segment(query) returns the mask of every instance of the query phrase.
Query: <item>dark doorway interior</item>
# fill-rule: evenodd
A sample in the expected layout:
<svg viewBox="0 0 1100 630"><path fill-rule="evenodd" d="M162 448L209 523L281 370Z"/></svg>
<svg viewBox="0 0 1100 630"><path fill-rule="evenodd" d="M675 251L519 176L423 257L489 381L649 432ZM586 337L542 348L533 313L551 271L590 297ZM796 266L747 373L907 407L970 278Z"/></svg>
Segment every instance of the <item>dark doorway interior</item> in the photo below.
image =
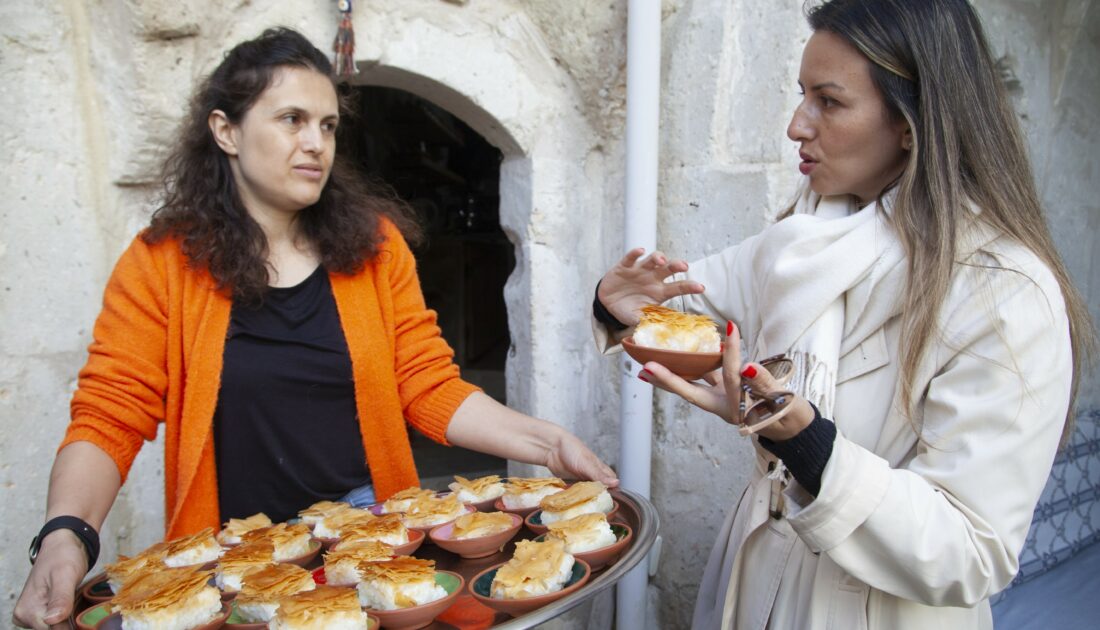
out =
<svg viewBox="0 0 1100 630"><path fill-rule="evenodd" d="M510 343L503 287L515 264L513 248L499 224L499 173L502 153L451 113L413 94L401 90L371 86L351 87L358 115L341 123L341 155L358 163L363 170L392 186L419 214L427 236L423 245L415 249L420 280L427 305L437 311L444 337L453 348L464 379L482 387L488 395L505 404L504 366ZM505 460L462 449L441 447L412 430L410 436L423 487L443 487L455 475L506 474Z"/></svg>

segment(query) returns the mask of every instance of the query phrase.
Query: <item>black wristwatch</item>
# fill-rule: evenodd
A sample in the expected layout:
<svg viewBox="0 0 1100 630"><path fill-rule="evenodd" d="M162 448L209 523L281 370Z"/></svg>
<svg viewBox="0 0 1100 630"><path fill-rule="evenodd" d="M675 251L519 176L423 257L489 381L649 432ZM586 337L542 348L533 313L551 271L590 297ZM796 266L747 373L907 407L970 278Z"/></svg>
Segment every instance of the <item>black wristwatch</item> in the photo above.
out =
<svg viewBox="0 0 1100 630"><path fill-rule="evenodd" d="M32 565L34 564L42 541L47 535L59 529L68 529L74 532L83 544L88 558L88 571L96 564L100 549L99 533L90 525L81 519L74 516L59 516L49 520L32 540L29 549L29 559Z"/></svg>

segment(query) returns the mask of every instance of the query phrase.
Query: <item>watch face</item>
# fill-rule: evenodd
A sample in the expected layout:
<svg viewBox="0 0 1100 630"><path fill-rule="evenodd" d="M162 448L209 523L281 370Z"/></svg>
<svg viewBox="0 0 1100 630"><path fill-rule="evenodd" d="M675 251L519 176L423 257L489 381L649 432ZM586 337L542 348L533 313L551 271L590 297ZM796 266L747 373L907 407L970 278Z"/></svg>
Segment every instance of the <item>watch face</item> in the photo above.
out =
<svg viewBox="0 0 1100 630"><path fill-rule="evenodd" d="M28 551L30 563L33 565L35 562L37 554L39 549L38 540L38 536L35 536L32 540Z"/></svg>

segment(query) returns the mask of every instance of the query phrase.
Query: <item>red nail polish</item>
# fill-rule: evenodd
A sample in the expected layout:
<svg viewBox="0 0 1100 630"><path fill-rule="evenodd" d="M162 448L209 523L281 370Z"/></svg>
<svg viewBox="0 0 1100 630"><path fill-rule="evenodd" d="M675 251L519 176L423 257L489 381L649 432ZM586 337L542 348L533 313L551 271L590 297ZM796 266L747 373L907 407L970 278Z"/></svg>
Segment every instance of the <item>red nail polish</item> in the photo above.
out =
<svg viewBox="0 0 1100 630"><path fill-rule="evenodd" d="M727 337L731 336L735 328L735 324L731 321L727 321L726 335Z"/></svg>
<svg viewBox="0 0 1100 630"><path fill-rule="evenodd" d="M757 371L754 366L748 364L741 373L742 376L748 378L753 378L757 375Z"/></svg>
<svg viewBox="0 0 1100 630"><path fill-rule="evenodd" d="M639 374L638 377L639 379L648 384L650 382L641 374Z"/></svg>
<svg viewBox="0 0 1100 630"><path fill-rule="evenodd" d="M650 377L653 373L647 369L643 368L642 368L641 372L645 374L646 375L650 375Z"/></svg>

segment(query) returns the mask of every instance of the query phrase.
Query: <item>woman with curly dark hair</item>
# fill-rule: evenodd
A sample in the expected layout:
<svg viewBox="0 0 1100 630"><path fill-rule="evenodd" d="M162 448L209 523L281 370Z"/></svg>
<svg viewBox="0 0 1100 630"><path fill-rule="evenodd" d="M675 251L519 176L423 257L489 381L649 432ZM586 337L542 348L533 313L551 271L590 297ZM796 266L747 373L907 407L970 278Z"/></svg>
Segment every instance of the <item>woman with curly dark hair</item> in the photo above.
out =
<svg viewBox="0 0 1100 630"><path fill-rule="evenodd" d="M166 536L172 539L260 511L279 522L318 500L374 500L418 484L405 422L434 440L548 467L559 475L617 483L613 472L573 435L556 425L509 410L460 379L453 357L421 295L414 260L404 238L418 233L398 201L374 193L334 161L340 106L328 59L299 33L277 28L233 48L196 93L176 151L165 163L165 201L119 261L108 284L89 355L71 405L72 419L52 469L45 526L31 545L35 563L12 617L16 624L40 629L61 623L71 611L75 586L97 559L99 530L143 441L153 439L164 423Z"/></svg>

